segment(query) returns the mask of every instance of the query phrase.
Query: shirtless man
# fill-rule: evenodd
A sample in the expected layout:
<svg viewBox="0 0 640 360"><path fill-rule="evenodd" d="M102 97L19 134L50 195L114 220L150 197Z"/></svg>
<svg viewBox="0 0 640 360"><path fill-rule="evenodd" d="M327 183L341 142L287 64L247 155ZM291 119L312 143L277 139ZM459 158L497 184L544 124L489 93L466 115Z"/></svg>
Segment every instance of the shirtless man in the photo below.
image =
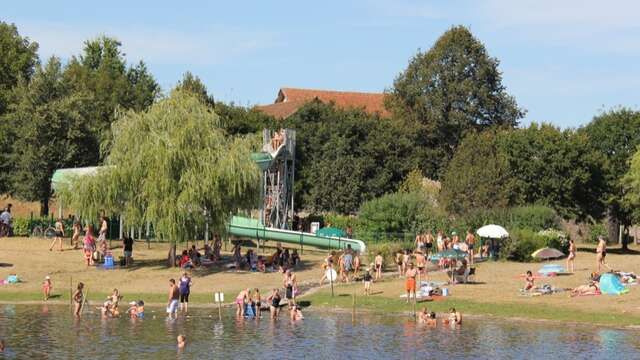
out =
<svg viewBox="0 0 640 360"><path fill-rule="evenodd" d="M175 279L169 279L170 286L168 296L167 310L166 310L169 315L169 318L176 316L178 308L178 302L180 294L179 288L176 284Z"/></svg>
<svg viewBox="0 0 640 360"><path fill-rule="evenodd" d="M419 251L415 253L416 263L417 268L420 275L426 274L426 258L422 252L420 251Z"/></svg>
<svg viewBox="0 0 640 360"><path fill-rule="evenodd" d="M430 253L433 246L434 238L431 231L432 230L428 230L426 235L425 236L425 245L426 251L425 256L427 256L428 257Z"/></svg>
<svg viewBox="0 0 640 360"><path fill-rule="evenodd" d="M474 263L474 253L475 241L475 237L471 231L472 230L468 230L466 236L465 241L468 247L468 249L470 264L473 265Z"/></svg>
<svg viewBox="0 0 640 360"><path fill-rule="evenodd" d="M603 266L610 270L612 269L607 265L605 261L606 253L606 242L602 236L598 236L598 243L596 251L597 255L597 272L600 273L601 271L601 267Z"/></svg>
<svg viewBox="0 0 640 360"><path fill-rule="evenodd" d="M383 258L380 252L379 251L374 260L375 274L375 279L376 281L381 279L382 277L383 263Z"/></svg>
<svg viewBox="0 0 640 360"><path fill-rule="evenodd" d="M416 299L416 279L418 272L414 267L413 263L409 263L405 275L406 279L405 284L407 294L407 298L406 302L408 303L411 298L411 294L413 294L413 298Z"/></svg>

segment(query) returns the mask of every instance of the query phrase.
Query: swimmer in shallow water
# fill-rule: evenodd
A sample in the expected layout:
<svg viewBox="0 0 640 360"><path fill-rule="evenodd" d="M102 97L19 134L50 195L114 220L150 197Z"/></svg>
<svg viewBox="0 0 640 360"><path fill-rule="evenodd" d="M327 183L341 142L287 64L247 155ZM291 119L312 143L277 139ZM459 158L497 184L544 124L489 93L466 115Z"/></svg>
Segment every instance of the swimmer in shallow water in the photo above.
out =
<svg viewBox="0 0 640 360"><path fill-rule="evenodd" d="M178 335L177 340L177 345L178 349L184 349L186 346L186 337L183 335Z"/></svg>
<svg viewBox="0 0 640 360"><path fill-rule="evenodd" d="M290 311L290 317L292 321L304 320L302 319L304 319L300 306L296 305L294 305Z"/></svg>

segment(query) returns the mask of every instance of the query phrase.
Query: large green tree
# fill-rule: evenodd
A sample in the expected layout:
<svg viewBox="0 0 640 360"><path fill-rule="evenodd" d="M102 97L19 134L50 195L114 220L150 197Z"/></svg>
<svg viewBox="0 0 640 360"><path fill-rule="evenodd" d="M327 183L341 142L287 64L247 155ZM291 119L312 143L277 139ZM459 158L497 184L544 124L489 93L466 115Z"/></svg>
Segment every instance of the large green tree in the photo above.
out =
<svg viewBox="0 0 640 360"><path fill-rule="evenodd" d="M19 80L23 79L28 81L33 74L35 65L38 60L37 54L38 44L19 34L17 28L14 24L10 24L0 21L0 116L6 111L10 94L13 87L16 86Z"/></svg>
<svg viewBox="0 0 640 360"><path fill-rule="evenodd" d="M342 213L354 213L363 201L377 197L387 192L395 190L408 172L415 167L411 162L412 145L406 129L397 124L357 109L343 110L332 105L315 101L307 104L286 120L281 126L296 129L296 161L295 190L297 207L318 211L336 211Z"/></svg>
<svg viewBox="0 0 640 360"><path fill-rule="evenodd" d="M640 143L640 112L626 108L620 108L605 112L597 116L581 130L589 137L591 147L597 150L607 158L607 166L604 167L606 180L606 190L600 195L607 207L607 217L609 225L609 239L614 240L618 238L620 225L627 228L632 224L632 209L625 200L625 188L621 180L629 168L629 162ZM627 239L625 235L622 248L627 248Z"/></svg>
<svg viewBox="0 0 640 360"><path fill-rule="evenodd" d="M586 136L571 129L563 131L549 124L539 125L535 123L526 128L520 129L504 129L469 134L460 146L446 170L442 186L442 196L445 206L450 210L459 213L472 211L479 208L513 206L532 204L541 204L553 207L562 217L584 219L589 217L598 218L602 214L603 206L600 196L605 185L602 170L606 160L592 148Z"/></svg>
<svg viewBox="0 0 640 360"><path fill-rule="evenodd" d="M260 180L259 169L250 157L251 147L255 140L249 137L231 136L222 128L219 117L196 97L185 91L177 90L172 92L171 96L156 103L147 111L138 112L128 111L113 124L113 145L103 168L97 175L75 179L61 194L65 201L82 214L91 217L102 210L122 214L126 225L139 225L149 220L159 234L175 242L191 238L197 225L201 230L207 220L215 231L223 232L231 215L239 209L256 207ZM205 216L205 209L210 219Z"/></svg>
<svg viewBox="0 0 640 360"><path fill-rule="evenodd" d="M8 113L0 119L0 127L13 129L14 139L8 152L7 165L11 167L9 181L12 194L23 200L40 202L43 216L48 213L51 190L50 178L57 168L82 166L96 163L98 159L98 144L88 128L90 114L85 111L89 103L89 98L78 93L72 94L62 77L62 68L59 60L52 56L44 66L37 65L35 74L29 83L23 79L14 90Z"/></svg>
<svg viewBox="0 0 640 360"><path fill-rule="evenodd" d="M499 146L498 134L501 130L495 129L480 133L474 132L468 133L460 145L446 169L442 178L442 188L440 195L442 203L448 211L455 213L462 213L477 209L489 207L506 207L509 203L509 197L507 183L511 175L507 159Z"/></svg>
<svg viewBox="0 0 640 360"><path fill-rule="evenodd" d="M122 45L117 39L101 36L95 39L86 41L81 55L72 57L65 69L64 74L65 80L74 91L90 95L92 99L90 110L93 115L92 131L96 134L102 143L102 155L107 155L111 145L110 140L111 123L115 120L117 110L124 111L130 109L139 111L145 109L155 101L160 94L160 87L148 70L145 64L141 62L131 67L127 67L125 56L120 49Z"/></svg>
<svg viewBox="0 0 640 360"><path fill-rule="evenodd" d="M506 92L498 66L499 60L489 56L485 47L466 27L456 26L445 32L428 52L419 52L411 59L407 68L395 79L393 87L388 93L386 105L393 113L395 117L415 130L415 139L417 146L415 154L419 159L423 170L428 177L436 179L440 177L440 170L444 168L453 155L458 145L468 131L479 130L496 125L515 127L525 112L518 107L514 98Z"/></svg>

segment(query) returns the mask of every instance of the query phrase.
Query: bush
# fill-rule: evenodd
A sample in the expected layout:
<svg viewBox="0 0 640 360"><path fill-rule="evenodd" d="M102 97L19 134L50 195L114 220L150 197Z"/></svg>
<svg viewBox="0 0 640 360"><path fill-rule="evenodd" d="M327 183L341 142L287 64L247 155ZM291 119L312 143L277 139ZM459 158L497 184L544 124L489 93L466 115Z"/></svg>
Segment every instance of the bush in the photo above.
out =
<svg viewBox="0 0 640 360"><path fill-rule="evenodd" d="M14 218L13 221L13 235L16 236L29 236L31 231L30 224L30 220L27 218Z"/></svg>
<svg viewBox="0 0 640 360"><path fill-rule="evenodd" d="M345 230L349 227L354 229L358 220L352 216L344 215L333 213L328 213L323 216L323 222L327 227L330 222L332 228L333 227L339 228ZM354 235L355 238L355 232Z"/></svg>
<svg viewBox="0 0 640 360"><path fill-rule="evenodd" d="M512 229L510 233L510 238L506 239L501 247L500 256L502 259L516 261L526 262L534 260L530 255L535 251L541 248L548 247L555 248L566 253L568 249L568 239L563 233L555 230L547 230L538 232L528 229Z"/></svg>
<svg viewBox="0 0 640 360"><path fill-rule="evenodd" d="M409 242L397 242L399 241L392 242L388 241L386 242L380 242L373 244L368 245L367 254L368 252L367 264L373 263L375 257L379 252L383 257L383 261L385 265L388 269L395 269L395 257L397 253L406 249L414 250L414 245L413 241Z"/></svg>
<svg viewBox="0 0 640 360"><path fill-rule="evenodd" d="M590 230L590 235L588 238L591 243L597 243L598 241L598 237L601 236L607 239L608 235L607 227L604 224L598 223L591 225Z"/></svg>
<svg viewBox="0 0 640 360"><path fill-rule="evenodd" d="M360 238L372 241L393 240L412 241L416 231L422 230L426 222L426 215L433 211L432 207L429 203L428 199L415 193L405 193L399 192L384 195L384 196L366 202L360 207L358 221L356 224L356 230Z"/></svg>
<svg viewBox="0 0 640 360"><path fill-rule="evenodd" d="M551 208L543 206L531 205L533 206L524 206L507 208L489 209L478 209L456 218L455 222L458 228L471 229L477 229L483 225L492 224L500 225L508 229L528 229L536 231L547 229L559 228L558 218L556 212Z"/></svg>

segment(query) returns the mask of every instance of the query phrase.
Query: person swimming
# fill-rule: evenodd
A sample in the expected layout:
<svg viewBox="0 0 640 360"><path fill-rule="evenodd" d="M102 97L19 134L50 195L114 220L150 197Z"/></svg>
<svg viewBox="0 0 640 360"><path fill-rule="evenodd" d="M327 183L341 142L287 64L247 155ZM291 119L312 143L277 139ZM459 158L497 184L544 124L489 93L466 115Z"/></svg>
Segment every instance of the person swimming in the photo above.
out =
<svg viewBox="0 0 640 360"><path fill-rule="evenodd" d="M301 309L299 305L294 305L290 311L290 317L292 321L304 320L304 317L301 310Z"/></svg>
<svg viewBox="0 0 640 360"><path fill-rule="evenodd" d="M182 350L183 349L186 347L186 336L181 334L177 336L177 345L178 349Z"/></svg>

